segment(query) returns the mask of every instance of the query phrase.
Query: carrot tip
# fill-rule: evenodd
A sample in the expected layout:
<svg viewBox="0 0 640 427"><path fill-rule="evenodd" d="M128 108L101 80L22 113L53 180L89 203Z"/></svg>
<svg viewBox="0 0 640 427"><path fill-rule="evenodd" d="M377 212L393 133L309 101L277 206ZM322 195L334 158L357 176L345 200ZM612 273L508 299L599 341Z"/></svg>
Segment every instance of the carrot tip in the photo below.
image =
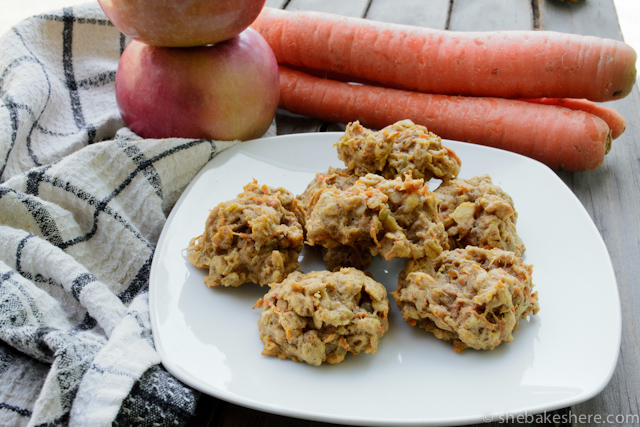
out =
<svg viewBox="0 0 640 427"><path fill-rule="evenodd" d="M611 131L609 131L606 138L606 142L605 155L608 154L612 146L612 142L613 140Z"/></svg>

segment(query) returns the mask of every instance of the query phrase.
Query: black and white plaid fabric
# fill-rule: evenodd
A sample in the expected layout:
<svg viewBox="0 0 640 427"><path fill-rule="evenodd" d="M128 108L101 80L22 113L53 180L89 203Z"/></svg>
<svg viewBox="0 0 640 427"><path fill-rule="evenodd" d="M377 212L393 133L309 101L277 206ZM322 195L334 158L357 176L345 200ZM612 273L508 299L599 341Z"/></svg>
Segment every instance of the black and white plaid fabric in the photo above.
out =
<svg viewBox="0 0 640 427"><path fill-rule="evenodd" d="M233 142L182 139L142 140L123 127L115 101L114 81L118 60L128 40L109 23L96 2L30 18L17 25L0 39L0 425L17 426L183 425L194 413L199 394L177 381L163 369L153 343L148 314L148 278L155 245L168 214L184 188L206 162Z"/></svg>

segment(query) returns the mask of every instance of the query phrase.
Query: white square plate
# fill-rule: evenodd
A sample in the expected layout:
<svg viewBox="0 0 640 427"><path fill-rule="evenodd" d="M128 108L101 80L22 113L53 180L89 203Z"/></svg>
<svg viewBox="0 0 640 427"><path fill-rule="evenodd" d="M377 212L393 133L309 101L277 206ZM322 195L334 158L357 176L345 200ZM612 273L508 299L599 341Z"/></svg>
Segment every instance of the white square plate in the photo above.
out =
<svg viewBox="0 0 640 427"><path fill-rule="evenodd" d="M184 250L192 237L202 234L209 211L220 202L234 198L251 179L273 187L281 186L296 194L302 193L316 173L343 166L333 145L340 133L317 133L280 136L241 143L215 156L188 186L170 214L157 245L150 276L150 304L152 328L157 349L167 370L189 386L224 400L266 412L320 421L366 425L450 425L503 420L507 417L566 407L597 395L612 377L618 356L621 332L620 305L615 277L608 252L599 233L581 203L553 171L536 161L506 151L451 141L443 142L457 153L462 162L461 179L486 173L512 197L519 215L517 229L526 246L525 261L534 265L533 280L539 295L540 313L520 323L513 340L492 351L465 350L461 355L454 352L451 345L405 323L391 297L390 330L382 338L376 355L361 354L336 365L312 366L262 355L257 325L261 310L251 308L268 289L249 284L234 288L208 288L202 281L207 272L189 264ZM392 292L404 261L383 262L376 260L370 272ZM304 272L325 268L318 258L305 248L300 265Z"/></svg>

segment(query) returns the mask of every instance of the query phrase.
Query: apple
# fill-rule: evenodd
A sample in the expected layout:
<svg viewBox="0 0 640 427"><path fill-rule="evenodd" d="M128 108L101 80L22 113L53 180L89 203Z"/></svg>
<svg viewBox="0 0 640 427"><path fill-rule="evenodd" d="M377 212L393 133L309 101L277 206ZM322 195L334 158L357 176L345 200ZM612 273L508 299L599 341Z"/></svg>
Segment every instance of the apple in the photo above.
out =
<svg viewBox="0 0 640 427"><path fill-rule="evenodd" d="M261 137L269 128L277 109L279 98L279 79L278 66L273 51L263 37L250 27L233 38L214 45L182 48L156 47L132 40L123 52L116 73L115 84L116 100L124 123L134 132L144 138L178 137L223 140L246 140Z"/></svg>
<svg viewBox="0 0 640 427"><path fill-rule="evenodd" d="M264 7L266 0L97 0L104 12L114 26L126 35L136 40L157 46L180 47L199 46L217 43L232 38L246 29L256 18Z"/></svg>

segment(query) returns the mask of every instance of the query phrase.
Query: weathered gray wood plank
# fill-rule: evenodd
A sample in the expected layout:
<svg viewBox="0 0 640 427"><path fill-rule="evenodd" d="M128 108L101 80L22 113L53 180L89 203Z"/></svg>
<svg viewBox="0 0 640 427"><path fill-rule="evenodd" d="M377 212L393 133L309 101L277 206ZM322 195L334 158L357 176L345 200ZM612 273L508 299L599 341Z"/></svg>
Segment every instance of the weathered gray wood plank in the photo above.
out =
<svg viewBox="0 0 640 427"><path fill-rule="evenodd" d="M582 0L578 3L568 2L562 2L555 0L540 0L540 29L544 29L549 30L611 38L616 39L620 39L620 28L616 12L611 0Z"/></svg>
<svg viewBox="0 0 640 427"><path fill-rule="evenodd" d="M287 111L279 109L276 114L277 132L278 135L313 132L318 132L323 130L323 126L326 126L323 121L315 118L306 117L292 114Z"/></svg>
<svg viewBox="0 0 640 427"><path fill-rule="evenodd" d="M285 3L286 5L287 0L266 0L265 7L280 8L284 7Z"/></svg>
<svg viewBox="0 0 640 427"><path fill-rule="evenodd" d="M445 29L447 24L448 15L450 6L450 0L375 0L371 5L365 18L386 22L413 25L438 29Z"/></svg>
<svg viewBox="0 0 640 427"><path fill-rule="evenodd" d="M346 427L338 424L334 424L284 417L272 414L262 412L234 405L229 405L215 425L218 427Z"/></svg>
<svg viewBox="0 0 640 427"><path fill-rule="evenodd" d="M368 4L368 0L291 0L286 6L286 10L307 10L336 13L341 15L353 17L364 17Z"/></svg>
<svg viewBox="0 0 640 427"><path fill-rule="evenodd" d="M640 312L637 305L640 300L640 289L637 285L640 269L638 254L640 246L640 182L639 164L640 156L640 129L636 126L629 126L624 134L613 142L612 148L603 165L594 171L579 173L560 173L559 175L573 191L586 208L601 234L611 257L620 295L623 327L619 359L613 376L608 386L596 397L574 407L573 412L576 416L594 414L640 414L640 373L638 369L640 365ZM636 89L627 98L607 104L617 110L630 121L639 123L640 92ZM639 419L634 423L614 423L609 425L638 425ZM595 426L599 424L593 421L582 425Z"/></svg>
<svg viewBox="0 0 640 427"><path fill-rule="evenodd" d="M533 29L533 15L531 5L531 0L485 0L481 1L477 0L454 0L449 21L449 29L456 31L478 31L501 30L526 30Z"/></svg>
<svg viewBox="0 0 640 427"><path fill-rule="evenodd" d="M638 368L640 364L640 312L637 305L640 300L640 289L637 285L640 269L638 261L638 249L640 245L640 177L639 169L640 151L640 129L637 125L640 121L640 93L637 86L627 98L606 104L622 113L629 125L624 134L614 141L610 153L606 156L604 165L594 171L581 173L560 173L559 175L575 193L588 211L601 234L610 254L617 280L621 303L623 329L619 359L611 381L603 391L595 397L572 408L573 416L589 420L581 425L600 426L592 416L618 415L624 417L608 424L625 426L638 425L640 410L640 374ZM544 29L610 38L623 40L615 10L611 0L591 0L587 3L567 4L546 0L541 6L541 22ZM635 414L636 418L628 418Z"/></svg>

